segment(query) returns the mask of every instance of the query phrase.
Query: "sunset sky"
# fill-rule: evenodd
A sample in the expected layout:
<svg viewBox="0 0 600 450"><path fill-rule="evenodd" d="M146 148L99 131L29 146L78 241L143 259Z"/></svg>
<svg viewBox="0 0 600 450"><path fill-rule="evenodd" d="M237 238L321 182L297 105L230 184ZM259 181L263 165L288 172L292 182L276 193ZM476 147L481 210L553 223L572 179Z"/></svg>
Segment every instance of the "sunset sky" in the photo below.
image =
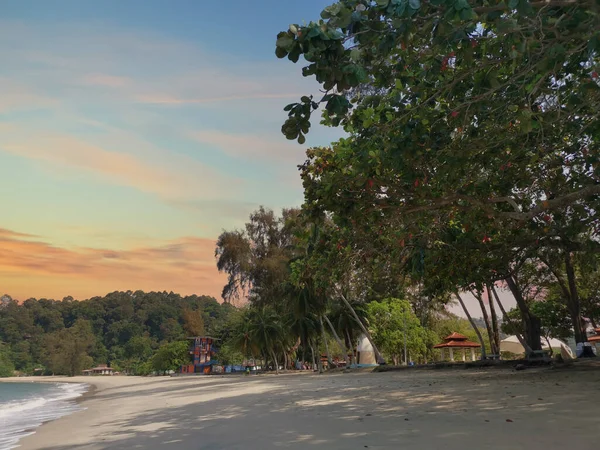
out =
<svg viewBox="0 0 600 450"><path fill-rule="evenodd" d="M330 0L230 0L226 3L194 0L104 0L100 2L8 0L0 8L0 200L2 204L0 227L0 295L6 293L18 299L72 297L83 299L117 290L164 290L187 294L208 294L219 298L225 277L215 269L214 242L221 230L242 227L251 211L261 204L274 209L302 204L302 189L296 166L303 162L305 148L311 145L324 145L338 138L341 132L314 124L305 147L285 140L279 131L286 116L282 107L307 93L317 93L317 84L301 76L301 67L274 56L276 34L291 24L316 19ZM467 305L477 317L478 304L467 294ZM512 298L503 295L511 307Z"/></svg>
<svg viewBox="0 0 600 450"><path fill-rule="evenodd" d="M214 241L221 230L241 227L251 211L261 204L275 209L301 204L302 192L296 165L302 162L306 145L329 144L340 132L315 126L305 147L287 141L279 131L286 114L281 109L304 94L314 92L317 85L301 76L301 66L274 57L275 35L291 23L316 19L330 0L273 0L213 2L193 0L160 1L104 0L100 2L8 0L0 6L0 198L3 206L0 227L0 291L19 299L31 297L61 298L68 295L81 299L118 290L161 290L219 296L224 279L215 269Z"/></svg>

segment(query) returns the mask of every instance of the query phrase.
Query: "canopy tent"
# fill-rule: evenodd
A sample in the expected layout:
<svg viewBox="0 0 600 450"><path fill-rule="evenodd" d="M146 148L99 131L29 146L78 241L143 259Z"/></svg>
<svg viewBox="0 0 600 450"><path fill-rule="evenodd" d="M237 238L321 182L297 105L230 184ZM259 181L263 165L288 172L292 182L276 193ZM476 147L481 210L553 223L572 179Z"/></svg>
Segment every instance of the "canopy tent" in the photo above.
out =
<svg viewBox="0 0 600 450"><path fill-rule="evenodd" d="M521 344L516 336L510 336L500 342L500 352L509 352L515 354L521 354L525 353L525 349ZM564 342L558 339L553 338L547 339L542 338L541 342L542 346L542 349L547 350L551 348L554 349L564 349L573 359L574 357L573 352L569 346Z"/></svg>

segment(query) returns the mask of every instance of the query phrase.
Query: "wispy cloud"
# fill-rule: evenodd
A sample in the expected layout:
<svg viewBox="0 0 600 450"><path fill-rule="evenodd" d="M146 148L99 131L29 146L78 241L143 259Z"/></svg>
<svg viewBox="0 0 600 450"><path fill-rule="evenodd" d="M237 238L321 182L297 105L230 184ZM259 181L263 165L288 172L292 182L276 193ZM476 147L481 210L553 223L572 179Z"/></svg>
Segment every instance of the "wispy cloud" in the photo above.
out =
<svg viewBox="0 0 600 450"><path fill-rule="evenodd" d="M39 93L32 87L22 83L6 78L0 77L0 113L5 113L13 111L31 110L51 107L56 105L56 101L48 96Z"/></svg>
<svg viewBox="0 0 600 450"><path fill-rule="evenodd" d="M120 88L131 84L133 82L129 78L104 74L89 74L84 76L82 82L87 85L94 86L101 86L115 88Z"/></svg>
<svg viewBox="0 0 600 450"><path fill-rule="evenodd" d="M0 149L19 156L89 173L102 177L108 181L119 185L132 187L142 191L155 194L169 201L194 198L200 195L206 198L218 198L223 199L229 196L230 190L241 182L189 158L182 157L181 169L149 162L151 155L146 160L123 151L108 150L67 135L48 132L29 136L24 129L13 133L4 133L0 138ZM175 154L170 159L178 159ZM218 190L215 186L222 186Z"/></svg>
<svg viewBox="0 0 600 450"><path fill-rule="evenodd" d="M190 133L190 137L200 143L205 144L221 149L226 155L246 159L255 159L257 158L274 161L285 161L293 165L293 162L300 162L304 154L304 149L295 143L287 140L282 136L278 139L257 135L248 135L229 133L213 130L203 130Z"/></svg>
<svg viewBox="0 0 600 450"><path fill-rule="evenodd" d="M305 91L301 78L295 77L296 83L290 83L292 68L275 61L258 65L221 54L217 55L193 43L169 38L156 33L133 32L104 26L64 24L31 25L0 20L0 41L7 43L0 51L4 65L21 68L30 66L36 69L28 72L25 81L46 86L61 95L61 99L71 100L82 92L71 87L82 83L91 89L98 88L98 92L88 91L86 96L102 102L113 100L162 105L218 104L223 102L296 98Z"/></svg>
<svg viewBox="0 0 600 450"><path fill-rule="evenodd" d="M0 248L0 274L3 280L3 289L17 298L36 296L61 298L68 295L78 298L85 298L115 290L171 290L184 294L208 294L218 298L226 278L216 270L214 255L215 240L187 237L149 247L142 247L122 250L57 247L41 240L32 240L16 232L0 229L2 244ZM25 287L19 281L20 276L30 280ZM48 289L48 278L53 278L52 288Z"/></svg>
<svg viewBox="0 0 600 450"><path fill-rule="evenodd" d="M30 234L22 233L14 231L8 229L0 228L0 240L21 239L23 239L36 238L37 236Z"/></svg>
<svg viewBox="0 0 600 450"><path fill-rule="evenodd" d="M193 104L214 103L238 101L250 100L283 99L291 99L300 97L303 94L293 93L282 93L278 94L258 93L260 94L235 95L215 97L195 98L180 98L166 95L146 94L139 95L136 99L138 102L143 103L163 105L186 105Z"/></svg>

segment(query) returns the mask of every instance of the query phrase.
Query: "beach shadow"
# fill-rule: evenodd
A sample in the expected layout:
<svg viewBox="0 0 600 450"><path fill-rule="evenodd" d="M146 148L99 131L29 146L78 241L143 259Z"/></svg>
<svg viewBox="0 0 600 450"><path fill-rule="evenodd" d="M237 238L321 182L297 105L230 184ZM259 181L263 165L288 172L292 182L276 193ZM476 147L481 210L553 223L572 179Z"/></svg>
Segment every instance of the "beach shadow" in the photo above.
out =
<svg viewBox="0 0 600 450"><path fill-rule="evenodd" d="M343 449L406 448L456 450L467 448L516 450L534 448L590 448L597 435L596 403L599 399L596 374L579 379L577 374L533 370L525 373L500 372L468 373L453 372L433 373L341 374L337 375L221 380L208 383L165 386L166 390L154 389L114 396L125 401L139 395L163 395L174 401L188 398L189 404L141 413L134 417L107 419L102 425L114 431L109 435L100 435L95 443L85 446L54 446L47 450L188 449L338 448ZM243 393L250 388L264 389L257 393Z"/></svg>

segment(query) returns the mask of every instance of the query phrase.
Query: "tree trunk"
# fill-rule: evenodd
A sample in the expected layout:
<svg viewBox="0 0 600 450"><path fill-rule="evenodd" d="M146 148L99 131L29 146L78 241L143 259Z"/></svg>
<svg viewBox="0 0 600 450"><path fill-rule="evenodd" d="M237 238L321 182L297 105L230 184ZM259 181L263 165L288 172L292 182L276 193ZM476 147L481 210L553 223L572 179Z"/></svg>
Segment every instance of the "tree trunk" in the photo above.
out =
<svg viewBox="0 0 600 450"><path fill-rule="evenodd" d="M278 365L277 358L274 350L271 350L271 354L273 358L274 365L276 373L277 374L279 374L279 370Z"/></svg>
<svg viewBox="0 0 600 450"><path fill-rule="evenodd" d="M319 317L321 328L322 338L323 338L325 346L328 365L328 370L330 370L333 366L331 355L329 350L328 341L325 330L323 322L323 316Z"/></svg>
<svg viewBox="0 0 600 450"><path fill-rule="evenodd" d="M490 287L487 285L487 291L488 301L490 309L491 319L494 337L494 341L496 348L496 353L500 356L500 334L497 313L494 304L494 300L492 296Z"/></svg>
<svg viewBox="0 0 600 450"><path fill-rule="evenodd" d="M356 348L352 340L349 332L347 328L346 331L347 342L349 347L351 351L351 364L354 365L356 364Z"/></svg>
<svg viewBox="0 0 600 450"><path fill-rule="evenodd" d="M478 328L472 318L465 305L463 300L457 291L455 294L468 319L470 323L477 335L481 345L482 360L486 358L485 342Z"/></svg>
<svg viewBox="0 0 600 450"><path fill-rule="evenodd" d="M550 354L550 356L552 356L554 352L553 351L552 347L551 346L550 340L549 340L548 336L544 336L545 339L549 348Z"/></svg>
<svg viewBox="0 0 600 450"><path fill-rule="evenodd" d="M487 311L485 307L481 293L478 291L474 291L476 292L471 291L472 295L476 298L480 306L482 312L482 316L485 323L492 354L497 355L498 353L497 349L495 345L495 341L494 332L491 325Z"/></svg>
<svg viewBox="0 0 600 450"><path fill-rule="evenodd" d="M317 367L317 364L316 364L314 347L312 343L309 343L310 349L311 349L312 359L312 368L313 372Z"/></svg>
<svg viewBox="0 0 600 450"><path fill-rule="evenodd" d="M531 312L516 281L512 276L505 279L505 280L515 299L519 308L524 325L525 331L525 338L529 346L532 351L542 351L541 342L541 321L535 316Z"/></svg>
<svg viewBox="0 0 600 450"><path fill-rule="evenodd" d="M306 343L302 343L302 362L301 360L302 365L303 367L306 361Z"/></svg>
<svg viewBox="0 0 600 450"><path fill-rule="evenodd" d="M372 337L369 331L364 325L358 316L354 309L342 293L339 294L343 301L345 305L349 310L359 326L371 345L374 351L378 364L385 364L385 361L374 342Z"/></svg>
<svg viewBox="0 0 600 450"><path fill-rule="evenodd" d="M292 349L290 350L290 354L297 351L300 346L302 342L300 337L298 337L296 343Z"/></svg>
<svg viewBox="0 0 600 450"><path fill-rule="evenodd" d="M331 331L334 337L340 348L344 353L344 359L347 366L349 363L348 355L348 351L346 347L339 337L336 331L328 317L325 315L323 316Z"/></svg>
<svg viewBox="0 0 600 450"><path fill-rule="evenodd" d="M585 326L581 316L581 312L580 301L576 282L574 269L570 252L565 252L565 265L568 284L569 295L567 299L567 305L569 309L574 330L575 339L577 344L588 342Z"/></svg>
<svg viewBox="0 0 600 450"><path fill-rule="evenodd" d="M505 321L510 322L509 318L505 309L494 286L492 284L491 288L492 292L501 311ZM516 333L517 338L525 350L526 354L531 354L532 350L529 346L527 342L524 338L520 333Z"/></svg>

